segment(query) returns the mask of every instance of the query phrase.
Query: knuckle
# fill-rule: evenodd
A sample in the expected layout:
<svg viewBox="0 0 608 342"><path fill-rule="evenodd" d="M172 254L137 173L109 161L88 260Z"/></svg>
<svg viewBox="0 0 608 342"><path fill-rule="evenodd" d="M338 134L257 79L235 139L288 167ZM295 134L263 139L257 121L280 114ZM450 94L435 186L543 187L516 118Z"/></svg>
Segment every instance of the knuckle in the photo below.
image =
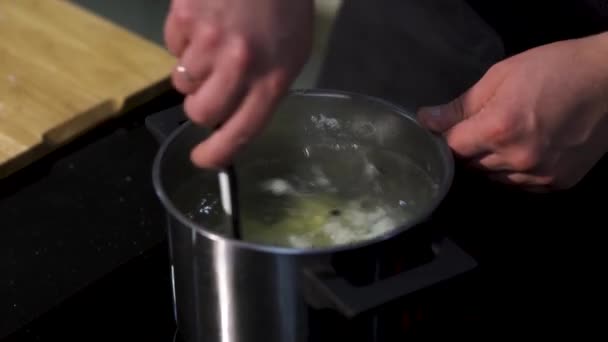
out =
<svg viewBox="0 0 608 342"><path fill-rule="evenodd" d="M209 48L213 47L217 45L220 39L221 35L221 31L217 25L205 23L206 24L200 24L197 29L196 34L196 39L200 41L203 48Z"/></svg>
<svg viewBox="0 0 608 342"><path fill-rule="evenodd" d="M518 186L526 184L528 180L520 174L514 173L508 175L504 178L506 178L503 183L507 184L518 185Z"/></svg>
<svg viewBox="0 0 608 342"><path fill-rule="evenodd" d="M194 20L194 16L193 16L192 12L184 10L177 9L171 12L172 20L175 22L176 26L186 28L191 26Z"/></svg>
<svg viewBox="0 0 608 342"><path fill-rule="evenodd" d="M459 96L452 101L448 103L449 111L451 111L455 116L455 121L459 121L467 117L467 113L465 113L464 105L462 97Z"/></svg>
<svg viewBox="0 0 608 342"><path fill-rule="evenodd" d="M529 171L535 169L539 166L540 162L540 155L536 149L528 149L524 151L516 154L515 154L513 158L511 163L514 170L519 171Z"/></svg>
<svg viewBox="0 0 608 342"><path fill-rule="evenodd" d="M561 189L565 189L569 188L575 184L564 183L560 183L555 175L546 175L546 176L542 176L539 181L540 185L554 187L552 188Z"/></svg>
<svg viewBox="0 0 608 342"><path fill-rule="evenodd" d="M489 67L485 74L486 76L489 75L493 74L498 73L502 70L503 66L502 63L499 62L494 64Z"/></svg>
<svg viewBox="0 0 608 342"><path fill-rule="evenodd" d="M240 36L236 36L233 40L228 52L228 57L234 65L238 68L244 68L250 61L252 57L252 50L249 44L245 38Z"/></svg>
<svg viewBox="0 0 608 342"><path fill-rule="evenodd" d="M507 67L507 63L506 61L503 61L496 63L489 67L489 68L486 73L486 75L502 74L502 73L506 71Z"/></svg>
<svg viewBox="0 0 608 342"><path fill-rule="evenodd" d="M514 120L512 115L502 115L497 117L494 124L490 128L488 132L489 140L498 146L504 146L512 142L513 138L516 134L517 122Z"/></svg>

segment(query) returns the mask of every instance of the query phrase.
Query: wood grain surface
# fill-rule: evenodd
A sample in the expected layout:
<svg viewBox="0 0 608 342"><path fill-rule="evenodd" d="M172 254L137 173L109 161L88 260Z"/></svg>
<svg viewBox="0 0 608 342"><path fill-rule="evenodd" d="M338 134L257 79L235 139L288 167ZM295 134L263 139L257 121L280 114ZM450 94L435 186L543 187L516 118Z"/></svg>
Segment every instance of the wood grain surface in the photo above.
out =
<svg viewBox="0 0 608 342"><path fill-rule="evenodd" d="M67 1L57 0L0 0L0 178L5 177L106 120L169 89L169 75L175 62L173 57L163 48Z"/></svg>

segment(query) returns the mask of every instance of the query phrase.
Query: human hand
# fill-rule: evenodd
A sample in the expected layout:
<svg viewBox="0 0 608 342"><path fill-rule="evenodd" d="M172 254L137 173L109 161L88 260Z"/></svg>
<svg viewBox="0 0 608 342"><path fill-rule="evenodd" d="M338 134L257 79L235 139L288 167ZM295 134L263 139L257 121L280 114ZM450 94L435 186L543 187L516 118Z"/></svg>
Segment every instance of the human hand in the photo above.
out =
<svg viewBox="0 0 608 342"><path fill-rule="evenodd" d="M168 49L181 61L172 74L172 80L176 89L186 95L183 108L192 122L211 128L221 124L206 140L192 150L191 159L197 166L207 168L219 168L225 166L241 147L262 130L277 102L287 89L309 56L312 38L313 0L172 0L171 7L165 23L165 39Z"/></svg>
<svg viewBox="0 0 608 342"><path fill-rule="evenodd" d="M462 158L475 167L486 171L489 177L498 181L518 185L529 191L545 191L551 189L566 189L576 185L608 150L608 52L608 35L604 34L580 39L559 42L532 49L498 63L487 72L479 82L458 98L447 104L436 107L427 107L419 109L418 118L422 124L432 130L443 134L456 156Z"/></svg>

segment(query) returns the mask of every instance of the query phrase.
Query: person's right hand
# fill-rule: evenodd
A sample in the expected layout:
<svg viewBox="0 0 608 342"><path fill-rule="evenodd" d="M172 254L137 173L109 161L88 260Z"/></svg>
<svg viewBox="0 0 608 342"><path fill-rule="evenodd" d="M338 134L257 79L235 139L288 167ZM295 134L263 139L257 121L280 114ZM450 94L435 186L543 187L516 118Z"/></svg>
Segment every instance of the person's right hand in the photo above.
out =
<svg viewBox="0 0 608 342"><path fill-rule="evenodd" d="M312 38L313 0L172 0L171 7L165 23L165 38L167 47L180 61L173 73L172 80L176 89L186 95L184 109L190 120L197 124L212 128L222 124L214 133L192 151L191 158L197 166L205 168L219 168L228 164L241 147L262 130L276 104L295 78L309 56Z"/></svg>

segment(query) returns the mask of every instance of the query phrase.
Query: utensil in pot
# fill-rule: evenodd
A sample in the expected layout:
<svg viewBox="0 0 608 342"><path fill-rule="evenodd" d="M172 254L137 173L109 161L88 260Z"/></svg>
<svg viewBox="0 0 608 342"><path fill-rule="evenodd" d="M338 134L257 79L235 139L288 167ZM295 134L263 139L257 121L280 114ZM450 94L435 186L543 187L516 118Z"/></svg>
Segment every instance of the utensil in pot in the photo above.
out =
<svg viewBox="0 0 608 342"><path fill-rule="evenodd" d="M236 239L241 239L241 232L239 218L240 217L238 201L238 182L234 165L232 163L227 167L219 171L218 174L218 179L220 187L220 193L221 203L225 214L231 219L232 237ZM216 128L216 130L220 128L223 123L220 123Z"/></svg>
<svg viewBox="0 0 608 342"><path fill-rule="evenodd" d="M240 217L239 210L238 187L238 182L234 165L230 164L226 169L222 170L218 173L221 202L226 215L230 217L233 238L238 239L242 237L239 218Z"/></svg>

